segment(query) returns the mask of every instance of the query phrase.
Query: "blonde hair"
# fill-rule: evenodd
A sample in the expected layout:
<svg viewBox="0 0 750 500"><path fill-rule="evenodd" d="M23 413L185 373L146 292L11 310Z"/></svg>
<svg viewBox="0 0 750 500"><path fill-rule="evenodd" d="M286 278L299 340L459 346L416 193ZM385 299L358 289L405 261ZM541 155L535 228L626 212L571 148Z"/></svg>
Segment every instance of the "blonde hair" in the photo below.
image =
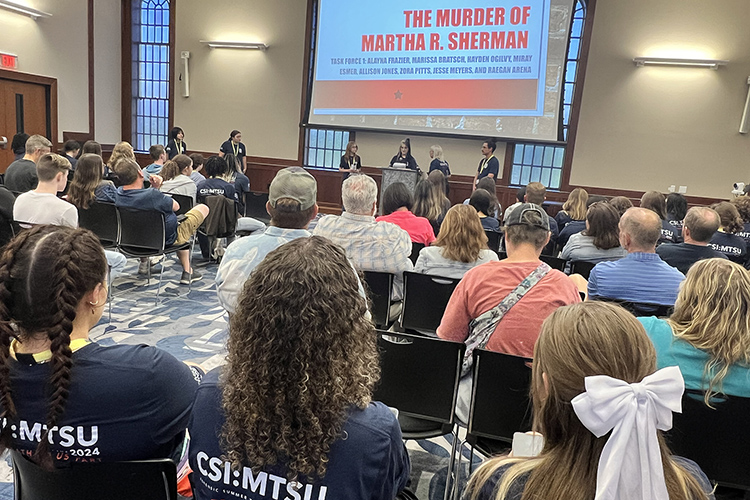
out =
<svg viewBox="0 0 750 500"><path fill-rule="evenodd" d="M582 188L575 188L569 195L566 202L563 204L562 209L574 220L580 221L586 219L587 209L588 194L586 190Z"/></svg>
<svg viewBox="0 0 750 500"><path fill-rule="evenodd" d="M115 145L111 154L108 161L108 165L110 169L114 169L115 166L120 160L125 159L136 161L136 160L132 146L126 141L121 141Z"/></svg>
<svg viewBox="0 0 750 500"><path fill-rule="evenodd" d="M479 259L481 250L487 247L487 237L482 226L477 212L472 206L462 204L453 206L446 214L437 238L431 245L442 248L442 255L447 259L467 263L472 263Z"/></svg>
<svg viewBox="0 0 750 500"><path fill-rule="evenodd" d="M710 399L722 390L722 382L732 365L737 363L750 364L750 284L750 273L740 265L725 259L713 258L699 261L692 265L679 292L674 312L668 320L674 335L708 354L709 359L704 368L703 379L707 387L704 399L709 406Z"/></svg>
<svg viewBox="0 0 750 500"><path fill-rule="evenodd" d="M436 159L443 159L443 151L441 146L437 145L432 145L429 150L433 153L433 157Z"/></svg>
<svg viewBox="0 0 750 500"><path fill-rule="evenodd" d="M445 198L444 192L440 192L440 187L426 180L420 180L415 187L414 198L414 202L412 211L415 215L426 218L431 221L437 221L443 213L444 208L443 201Z"/></svg>
<svg viewBox="0 0 750 500"><path fill-rule="evenodd" d="M595 498L598 462L609 435L598 438L585 427L576 416L570 401L585 390L584 381L587 376L606 374L629 383L638 382L656 370L656 355L654 347L637 319L619 306L602 302L585 302L559 308L545 320L534 350L531 395L534 411L534 429L546 437L541 456L530 459L511 459L500 457L486 461L470 479L465 499L476 500L485 482L491 480L501 466L510 465L494 489L494 500L505 500L521 475L529 474L521 499ZM665 480L670 500L695 500L707 498L697 481L685 470L673 461L660 433L659 440Z"/></svg>

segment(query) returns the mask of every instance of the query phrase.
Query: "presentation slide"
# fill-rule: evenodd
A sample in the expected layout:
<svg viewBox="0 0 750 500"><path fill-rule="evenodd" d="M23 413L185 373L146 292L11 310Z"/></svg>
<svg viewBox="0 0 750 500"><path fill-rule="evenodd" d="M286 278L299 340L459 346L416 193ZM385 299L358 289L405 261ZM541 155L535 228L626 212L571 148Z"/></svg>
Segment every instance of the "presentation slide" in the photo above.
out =
<svg viewBox="0 0 750 500"><path fill-rule="evenodd" d="M399 0L368 1L320 0L316 26L314 79L309 118L311 124L406 132L413 131L554 141L558 139L558 119L563 81L563 71L573 0L496 0L492 2L469 1Z"/></svg>

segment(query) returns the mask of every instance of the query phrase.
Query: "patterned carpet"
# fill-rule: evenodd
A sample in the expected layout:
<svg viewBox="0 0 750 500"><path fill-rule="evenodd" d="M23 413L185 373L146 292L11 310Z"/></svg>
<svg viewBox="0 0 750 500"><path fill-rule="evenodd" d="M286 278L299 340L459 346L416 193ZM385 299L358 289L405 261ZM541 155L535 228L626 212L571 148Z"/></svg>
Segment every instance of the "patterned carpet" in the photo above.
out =
<svg viewBox="0 0 750 500"><path fill-rule="evenodd" d="M192 284L190 291L187 286L179 284L181 269L174 257L168 257L164 263L163 281L159 291L159 303L155 303L158 280L158 274L151 278L151 283L147 284L144 276L137 275L137 260L129 260L124 273L114 281L110 324L107 308L100 323L91 331L90 339L104 345L143 343L158 346L181 360L197 363L207 371L224 363L227 328L227 316L217 301L214 281L217 265L195 265L204 278ZM441 499L453 436L448 435L437 439L406 442L412 464L411 486L420 499ZM0 459L0 500L9 500L13 498L12 473L4 461Z"/></svg>

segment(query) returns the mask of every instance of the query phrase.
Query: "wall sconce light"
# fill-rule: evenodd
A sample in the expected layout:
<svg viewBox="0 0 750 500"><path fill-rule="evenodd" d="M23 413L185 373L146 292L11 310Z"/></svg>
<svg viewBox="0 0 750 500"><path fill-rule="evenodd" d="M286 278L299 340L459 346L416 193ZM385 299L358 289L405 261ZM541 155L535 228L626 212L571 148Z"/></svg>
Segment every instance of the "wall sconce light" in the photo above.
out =
<svg viewBox="0 0 750 500"><path fill-rule="evenodd" d="M730 61L726 60L710 59L693 59L671 58L647 57L636 57L632 60L638 67L649 65L671 66L682 67L695 67L710 68L716 70L721 66L725 66Z"/></svg>
<svg viewBox="0 0 750 500"><path fill-rule="evenodd" d="M26 6L17 4L9 1L4 0L0 0L0 9L5 9L10 11L28 16L35 20L41 17L43 18L52 17L52 14L34 9Z"/></svg>
<svg viewBox="0 0 750 500"><path fill-rule="evenodd" d="M203 40L199 41L211 48L245 49L266 51L269 47L265 44L260 42L243 42L223 41Z"/></svg>
<svg viewBox="0 0 750 500"><path fill-rule="evenodd" d="M750 89L749 87L747 96L743 110L739 132L742 134L748 134L750 131ZM748 85L750 85L750 76L747 80Z"/></svg>

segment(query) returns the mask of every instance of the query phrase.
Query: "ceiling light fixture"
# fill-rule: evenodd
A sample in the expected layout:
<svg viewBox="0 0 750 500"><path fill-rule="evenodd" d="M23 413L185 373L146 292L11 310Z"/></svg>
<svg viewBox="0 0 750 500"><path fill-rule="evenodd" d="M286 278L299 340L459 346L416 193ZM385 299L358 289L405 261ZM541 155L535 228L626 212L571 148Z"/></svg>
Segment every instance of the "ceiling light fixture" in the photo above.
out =
<svg viewBox="0 0 750 500"><path fill-rule="evenodd" d="M204 40L199 41L211 48L246 49L267 51L268 47L266 44L259 42L244 42L222 41Z"/></svg>
<svg viewBox="0 0 750 500"><path fill-rule="evenodd" d="M34 19L52 17L52 14L34 9L29 7L4 0L0 0L0 9L5 9L10 11L28 16Z"/></svg>

